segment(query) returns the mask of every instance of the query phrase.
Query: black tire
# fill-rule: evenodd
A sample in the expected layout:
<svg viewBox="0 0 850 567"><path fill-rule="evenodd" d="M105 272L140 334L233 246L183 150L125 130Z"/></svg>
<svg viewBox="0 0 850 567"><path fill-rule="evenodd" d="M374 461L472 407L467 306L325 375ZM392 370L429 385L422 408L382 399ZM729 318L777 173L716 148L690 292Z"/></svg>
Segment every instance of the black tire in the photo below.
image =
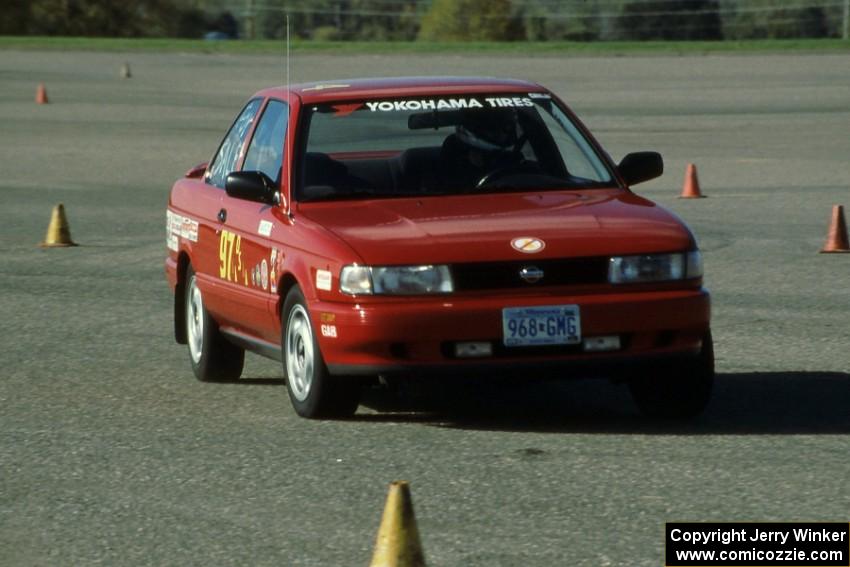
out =
<svg viewBox="0 0 850 567"><path fill-rule="evenodd" d="M244 366L244 350L227 341L220 332L217 324L205 308L200 290L197 286L195 273L190 265L186 271L184 314L186 321L186 334L191 365L194 373L198 380L206 382L219 382L234 381L240 377Z"/></svg>
<svg viewBox="0 0 850 567"><path fill-rule="evenodd" d="M297 414L307 418L340 418L352 415L359 405L360 385L356 379L339 377L330 375L321 353L313 328L303 294L298 286L294 286L287 294L281 312L282 329L281 340L283 359L283 370L291 403Z"/></svg>
<svg viewBox="0 0 850 567"><path fill-rule="evenodd" d="M632 396L641 413L647 417L665 419L685 419L697 416L704 410L710 399L715 375L713 342L710 330L704 337L701 352L693 359L662 364L631 378L629 384Z"/></svg>

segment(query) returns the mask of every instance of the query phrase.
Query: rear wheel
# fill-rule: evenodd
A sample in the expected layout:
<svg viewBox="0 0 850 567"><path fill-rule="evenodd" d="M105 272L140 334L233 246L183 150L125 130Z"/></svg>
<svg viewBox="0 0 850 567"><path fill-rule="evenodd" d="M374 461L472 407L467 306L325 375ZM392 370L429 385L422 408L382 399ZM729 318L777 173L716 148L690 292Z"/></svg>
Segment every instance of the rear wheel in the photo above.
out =
<svg viewBox="0 0 850 567"><path fill-rule="evenodd" d="M344 417L352 415L359 405L360 385L355 379L331 376L321 354L301 289L295 285L287 295L282 310L282 334L283 368L292 405L298 415L309 418L326 417Z"/></svg>
<svg viewBox="0 0 850 567"><path fill-rule="evenodd" d="M669 419L684 419L697 416L702 412L710 400L714 377L714 356L712 336L709 330L705 335L699 355L690 360L665 363L631 378L629 384L632 396L640 411L647 417Z"/></svg>
<svg viewBox="0 0 850 567"><path fill-rule="evenodd" d="M211 382L231 381L240 378L244 364L244 350L228 342L219 331L218 326L205 308L202 295L197 283L197 278L190 265L186 273L186 283L185 310L187 339L191 363L194 374L200 381Z"/></svg>

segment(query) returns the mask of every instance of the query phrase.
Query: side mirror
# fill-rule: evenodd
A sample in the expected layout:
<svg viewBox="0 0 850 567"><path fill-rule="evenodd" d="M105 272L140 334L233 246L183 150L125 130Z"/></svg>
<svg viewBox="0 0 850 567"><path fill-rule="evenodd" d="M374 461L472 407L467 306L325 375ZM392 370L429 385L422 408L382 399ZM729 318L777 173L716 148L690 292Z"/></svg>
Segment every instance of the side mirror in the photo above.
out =
<svg viewBox="0 0 850 567"><path fill-rule="evenodd" d="M274 181L269 178L265 173L258 171L240 171L229 173L226 178L225 189L227 195L235 198L269 204L275 204L278 190L274 185Z"/></svg>
<svg viewBox="0 0 850 567"><path fill-rule="evenodd" d="M662 175L664 169L662 156L656 152L634 152L626 155L621 161L618 166L619 173L629 186L633 185L656 178Z"/></svg>
<svg viewBox="0 0 850 567"><path fill-rule="evenodd" d="M206 170L209 163L205 162L195 166L186 172L184 175L185 178L202 178Z"/></svg>

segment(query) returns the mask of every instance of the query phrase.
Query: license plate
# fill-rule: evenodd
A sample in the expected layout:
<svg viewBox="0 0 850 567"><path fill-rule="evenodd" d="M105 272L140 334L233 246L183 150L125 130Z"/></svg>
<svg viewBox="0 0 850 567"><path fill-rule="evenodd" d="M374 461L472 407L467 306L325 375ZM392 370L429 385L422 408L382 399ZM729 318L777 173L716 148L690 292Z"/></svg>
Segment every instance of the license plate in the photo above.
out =
<svg viewBox="0 0 850 567"><path fill-rule="evenodd" d="M579 308L577 305L559 305L555 306L546 306L507 308L502 310L503 333L503 343L507 347L576 344L581 343L581 332Z"/></svg>

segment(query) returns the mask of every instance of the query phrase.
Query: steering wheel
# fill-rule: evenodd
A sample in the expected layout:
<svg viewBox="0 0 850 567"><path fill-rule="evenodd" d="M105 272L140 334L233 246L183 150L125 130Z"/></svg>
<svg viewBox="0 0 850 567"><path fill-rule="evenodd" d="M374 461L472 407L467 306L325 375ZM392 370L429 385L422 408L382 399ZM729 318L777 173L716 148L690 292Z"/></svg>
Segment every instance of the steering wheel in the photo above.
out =
<svg viewBox="0 0 850 567"><path fill-rule="evenodd" d="M508 164L497 168L481 176L475 184L475 189L483 189L490 185L495 181L513 174L538 172L540 168L536 164L527 160L521 160L521 161Z"/></svg>

